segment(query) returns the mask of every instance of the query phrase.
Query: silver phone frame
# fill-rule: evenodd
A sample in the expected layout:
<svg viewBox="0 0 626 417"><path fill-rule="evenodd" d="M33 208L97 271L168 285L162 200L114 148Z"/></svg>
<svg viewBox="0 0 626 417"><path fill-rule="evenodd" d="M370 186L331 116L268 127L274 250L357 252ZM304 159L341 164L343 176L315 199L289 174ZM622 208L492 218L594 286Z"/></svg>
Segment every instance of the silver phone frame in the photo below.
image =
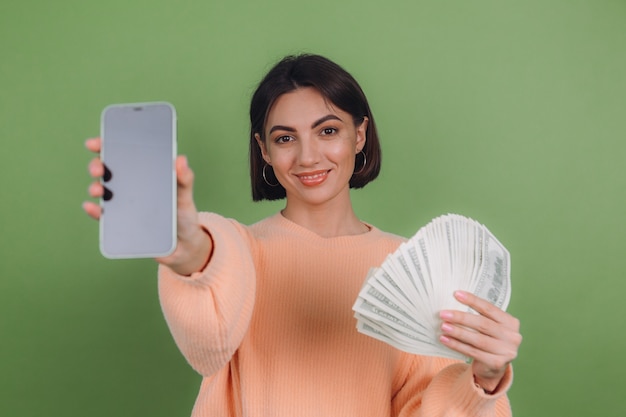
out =
<svg viewBox="0 0 626 417"><path fill-rule="evenodd" d="M100 156L103 162L106 158L106 145L104 137L105 131L105 115L110 109L124 107L145 107L158 105L162 106L166 106L171 110L172 124L171 140L172 148L171 152L172 158L172 182L171 195L172 209L171 240L171 245L166 251L158 252L110 253L105 246L105 231L106 213L103 213L99 222L99 248L102 255L109 259L122 259L153 258L164 257L173 253L176 248L177 242L177 186L176 169L175 165L177 154L177 113L175 107L170 103L166 101L123 103L112 104L107 106L102 110L100 118L100 135L102 142ZM99 206L104 207L104 201L101 197ZM101 178L101 183L105 184Z"/></svg>

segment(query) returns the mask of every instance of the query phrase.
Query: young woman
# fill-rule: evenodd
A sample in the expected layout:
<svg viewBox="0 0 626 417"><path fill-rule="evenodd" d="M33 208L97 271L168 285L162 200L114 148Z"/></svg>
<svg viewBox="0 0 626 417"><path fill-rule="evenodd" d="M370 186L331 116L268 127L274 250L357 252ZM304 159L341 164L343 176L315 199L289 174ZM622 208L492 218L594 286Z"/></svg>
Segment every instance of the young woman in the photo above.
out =
<svg viewBox="0 0 626 417"><path fill-rule="evenodd" d="M521 338L518 319L469 293L456 292L457 300L479 312L442 311L441 343L474 359L471 364L441 358L408 354L357 332L351 308L369 268L377 265L404 240L358 219L351 204L350 188L362 187L378 176L381 155L374 119L361 88L349 73L327 59L312 54L284 58L263 78L251 101L250 163L253 200L286 198L284 210L249 227L212 213L197 213L192 196L193 174L184 157L177 158L178 194L178 245L175 253L159 261L159 291L162 307L175 342L192 367L204 376L192 416L359 416L507 416L511 413L506 394L512 382L511 361L516 357ZM90 164L90 174L96 178L103 175L103 165L97 157ZM88 201L83 209L97 220L101 213L98 205ZM92 198L102 196L102 186L96 181L89 187ZM99 153L100 139L87 140L87 148Z"/></svg>

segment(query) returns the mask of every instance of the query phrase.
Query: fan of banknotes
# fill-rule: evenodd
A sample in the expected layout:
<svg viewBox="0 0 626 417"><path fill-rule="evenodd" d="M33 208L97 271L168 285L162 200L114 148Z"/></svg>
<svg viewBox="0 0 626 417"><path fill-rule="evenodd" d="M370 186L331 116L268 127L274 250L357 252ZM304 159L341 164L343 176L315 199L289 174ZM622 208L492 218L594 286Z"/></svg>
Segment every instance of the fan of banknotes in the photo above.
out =
<svg viewBox="0 0 626 417"><path fill-rule="evenodd" d="M484 225L462 215L448 214L434 219L387 257L381 265L370 270L353 308L357 322L358 331L410 353L467 360L465 356L448 348L439 342L441 320L438 315L441 310L450 309L475 312L457 301L452 294L457 290L465 290L487 300L505 311L510 299L510 256L507 250Z"/></svg>

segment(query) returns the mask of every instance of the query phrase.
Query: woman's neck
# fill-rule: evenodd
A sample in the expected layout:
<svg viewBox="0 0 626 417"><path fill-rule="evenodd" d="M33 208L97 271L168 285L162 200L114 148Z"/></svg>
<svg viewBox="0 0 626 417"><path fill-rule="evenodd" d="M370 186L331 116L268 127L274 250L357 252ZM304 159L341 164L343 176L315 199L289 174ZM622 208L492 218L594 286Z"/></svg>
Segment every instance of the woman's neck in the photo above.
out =
<svg viewBox="0 0 626 417"><path fill-rule="evenodd" d="M369 231L369 227L359 220L350 204L340 207L336 207L330 204L303 207L296 204L292 204L288 201L286 207L281 212L284 217L293 222L323 237L332 237L361 234Z"/></svg>

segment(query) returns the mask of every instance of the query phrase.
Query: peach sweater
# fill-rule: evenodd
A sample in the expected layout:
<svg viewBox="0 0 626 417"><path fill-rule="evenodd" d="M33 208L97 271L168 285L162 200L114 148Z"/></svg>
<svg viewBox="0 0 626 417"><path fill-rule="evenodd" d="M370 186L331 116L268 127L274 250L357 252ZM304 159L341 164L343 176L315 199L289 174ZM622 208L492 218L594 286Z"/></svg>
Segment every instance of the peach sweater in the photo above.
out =
<svg viewBox="0 0 626 417"><path fill-rule="evenodd" d="M245 226L215 214L201 213L201 221L214 239L214 253L206 269L189 277L177 275L164 266L159 269L159 293L164 314L176 344L192 367L204 377L193 411L193 417L270 417L347 416L362 417L403 416L509 416L510 409L506 393L512 381L512 370L508 370L496 393L488 395L474 385L470 366L447 359L411 355L357 332L351 308L369 268L380 264L386 255L395 250L404 238L386 233L372 226L369 232L361 235L323 238L277 214L251 226Z"/></svg>

